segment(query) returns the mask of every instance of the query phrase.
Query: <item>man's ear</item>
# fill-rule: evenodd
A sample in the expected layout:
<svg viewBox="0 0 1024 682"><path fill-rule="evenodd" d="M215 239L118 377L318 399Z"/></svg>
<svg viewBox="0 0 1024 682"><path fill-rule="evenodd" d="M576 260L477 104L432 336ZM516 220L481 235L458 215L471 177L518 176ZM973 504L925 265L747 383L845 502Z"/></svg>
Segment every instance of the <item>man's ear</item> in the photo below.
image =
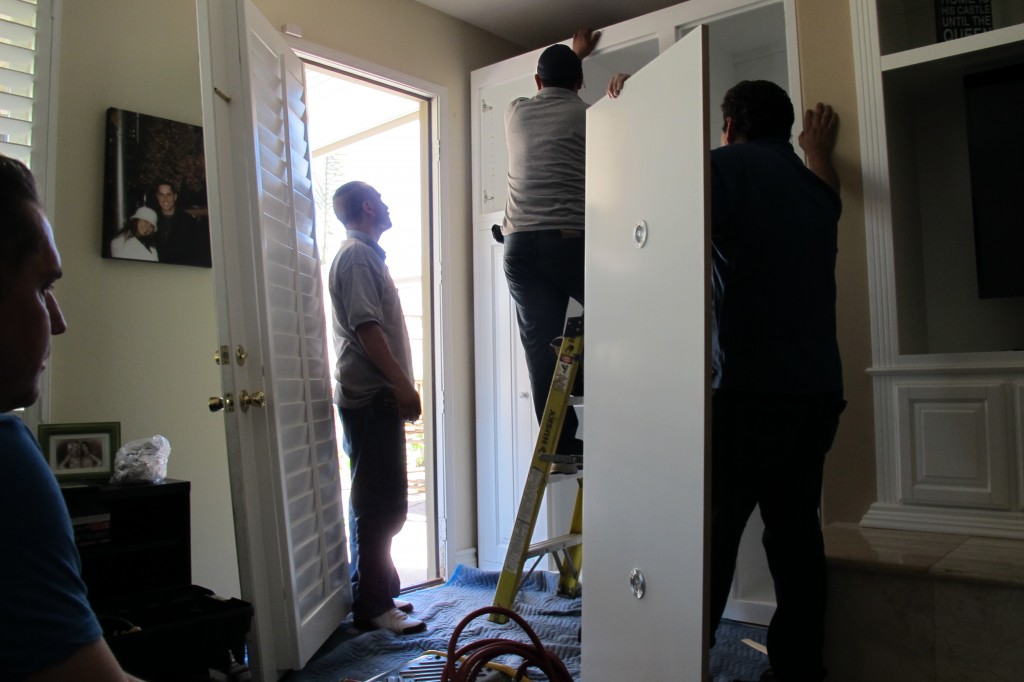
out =
<svg viewBox="0 0 1024 682"><path fill-rule="evenodd" d="M543 86L540 76L537 74L535 74L534 77L535 82L538 90L541 90Z"/></svg>
<svg viewBox="0 0 1024 682"><path fill-rule="evenodd" d="M723 138L726 144L732 144L736 142L735 133L733 127L733 119L730 117L725 117L724 121Z"/></svg>

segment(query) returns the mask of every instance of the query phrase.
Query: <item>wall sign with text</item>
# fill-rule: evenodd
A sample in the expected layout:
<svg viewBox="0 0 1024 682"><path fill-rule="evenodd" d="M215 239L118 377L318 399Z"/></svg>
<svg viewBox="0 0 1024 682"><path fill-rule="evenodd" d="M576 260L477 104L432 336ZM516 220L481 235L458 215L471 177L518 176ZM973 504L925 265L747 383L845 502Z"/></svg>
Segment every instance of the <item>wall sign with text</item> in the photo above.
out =
<svg viewBox="0 0 1024 682"><path fill-rule="evenodd" d="M991 0L935 0L936 29L938 42L943 42L993 30Z"/></svg>

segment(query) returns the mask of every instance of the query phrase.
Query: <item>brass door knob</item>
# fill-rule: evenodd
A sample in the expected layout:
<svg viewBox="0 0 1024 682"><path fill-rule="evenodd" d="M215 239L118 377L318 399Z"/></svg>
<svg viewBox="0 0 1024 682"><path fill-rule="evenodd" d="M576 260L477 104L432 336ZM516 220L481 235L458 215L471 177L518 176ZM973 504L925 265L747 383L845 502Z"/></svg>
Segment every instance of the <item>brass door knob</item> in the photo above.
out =
<svg viewBox="0 0 1024 682"><path fill-rule="evenodd" d="M266 407L266 396L264 391L257 391L251 394L244 390L240 392L239 400L243 412L247 411L250 406L257 407Z"/></svg>
<svg viewBox="0 0 1024 682"><path fill-rule="evenodd" d="M232 412L234 409L234 402L231 395L229 394L223 398L218 396L209 398L208 406L211 413L214 413L224 409L227 412Z"/></svg>

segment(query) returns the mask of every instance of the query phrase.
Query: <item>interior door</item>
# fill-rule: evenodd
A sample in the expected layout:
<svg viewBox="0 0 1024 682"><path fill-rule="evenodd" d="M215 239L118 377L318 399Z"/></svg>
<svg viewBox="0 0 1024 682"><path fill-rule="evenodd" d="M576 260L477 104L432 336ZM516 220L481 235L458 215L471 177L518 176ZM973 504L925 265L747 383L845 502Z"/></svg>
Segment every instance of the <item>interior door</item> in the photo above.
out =
<svg viewBox="0 0 1024 682"><path fill-rule="evenodd" d="M218 312L224 397L234 401L225 416L242 595L256 606L250 661L258 679L278 679L285 670L301 668L349 611L351 605L329 367L318 254L314 236L313 201L305 116L303 67L296 56L248 0L197 0L205 143ZM242 394L257 395L265 392L265 405Z"/></svg>
<svg viewBox="0 0 1024 682"><path fill-rule="evenodd" d="M707 89L706 28L699 26L631 77L619 99L603 99L589 109L587 118L586 371L587 424L584 519L586 560L582 644L583 677L588 680L667 679L697 682L705 679L708 496L709 396L709 265Z"/></svg>

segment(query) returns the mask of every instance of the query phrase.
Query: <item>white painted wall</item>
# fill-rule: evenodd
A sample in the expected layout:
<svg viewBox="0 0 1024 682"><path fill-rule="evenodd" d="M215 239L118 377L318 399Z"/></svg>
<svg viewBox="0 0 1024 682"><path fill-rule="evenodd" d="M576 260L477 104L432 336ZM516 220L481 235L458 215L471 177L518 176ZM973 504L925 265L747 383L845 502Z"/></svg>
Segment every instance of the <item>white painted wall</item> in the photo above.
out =
<svg viewBox="0 0 1024 682"><path fill-rule="evenodd" d="M172 442L169 476L192 481L193 581L230 597L239 592L222 416L208 413L206 399L220 393L219 372L212 361L217 339L212 272L204 269L109 260L100 258L105 112L111 106L199 125L201 118L195 5L191 0L99 0L63 3L54 228L66 272L57 292L71 328L54 342L52 361L51 418L54 422L120 421L123 441L160 433ZM450 352L456 364L449 408L469 410L449 438L465 460L456 462L456 491L466 502L455 525L460 534L452 540L458 550L474 546L473 494L472 337L468 149L468 84L470 70L515 54L519 48L409 0L352 0L342 3L325 0L259 0L255 3L276 27L288 22L304 27L306 40L448 87L450 102L449 229L455 234L447 283L456 293L450 313L454 342Z"/></svg>

